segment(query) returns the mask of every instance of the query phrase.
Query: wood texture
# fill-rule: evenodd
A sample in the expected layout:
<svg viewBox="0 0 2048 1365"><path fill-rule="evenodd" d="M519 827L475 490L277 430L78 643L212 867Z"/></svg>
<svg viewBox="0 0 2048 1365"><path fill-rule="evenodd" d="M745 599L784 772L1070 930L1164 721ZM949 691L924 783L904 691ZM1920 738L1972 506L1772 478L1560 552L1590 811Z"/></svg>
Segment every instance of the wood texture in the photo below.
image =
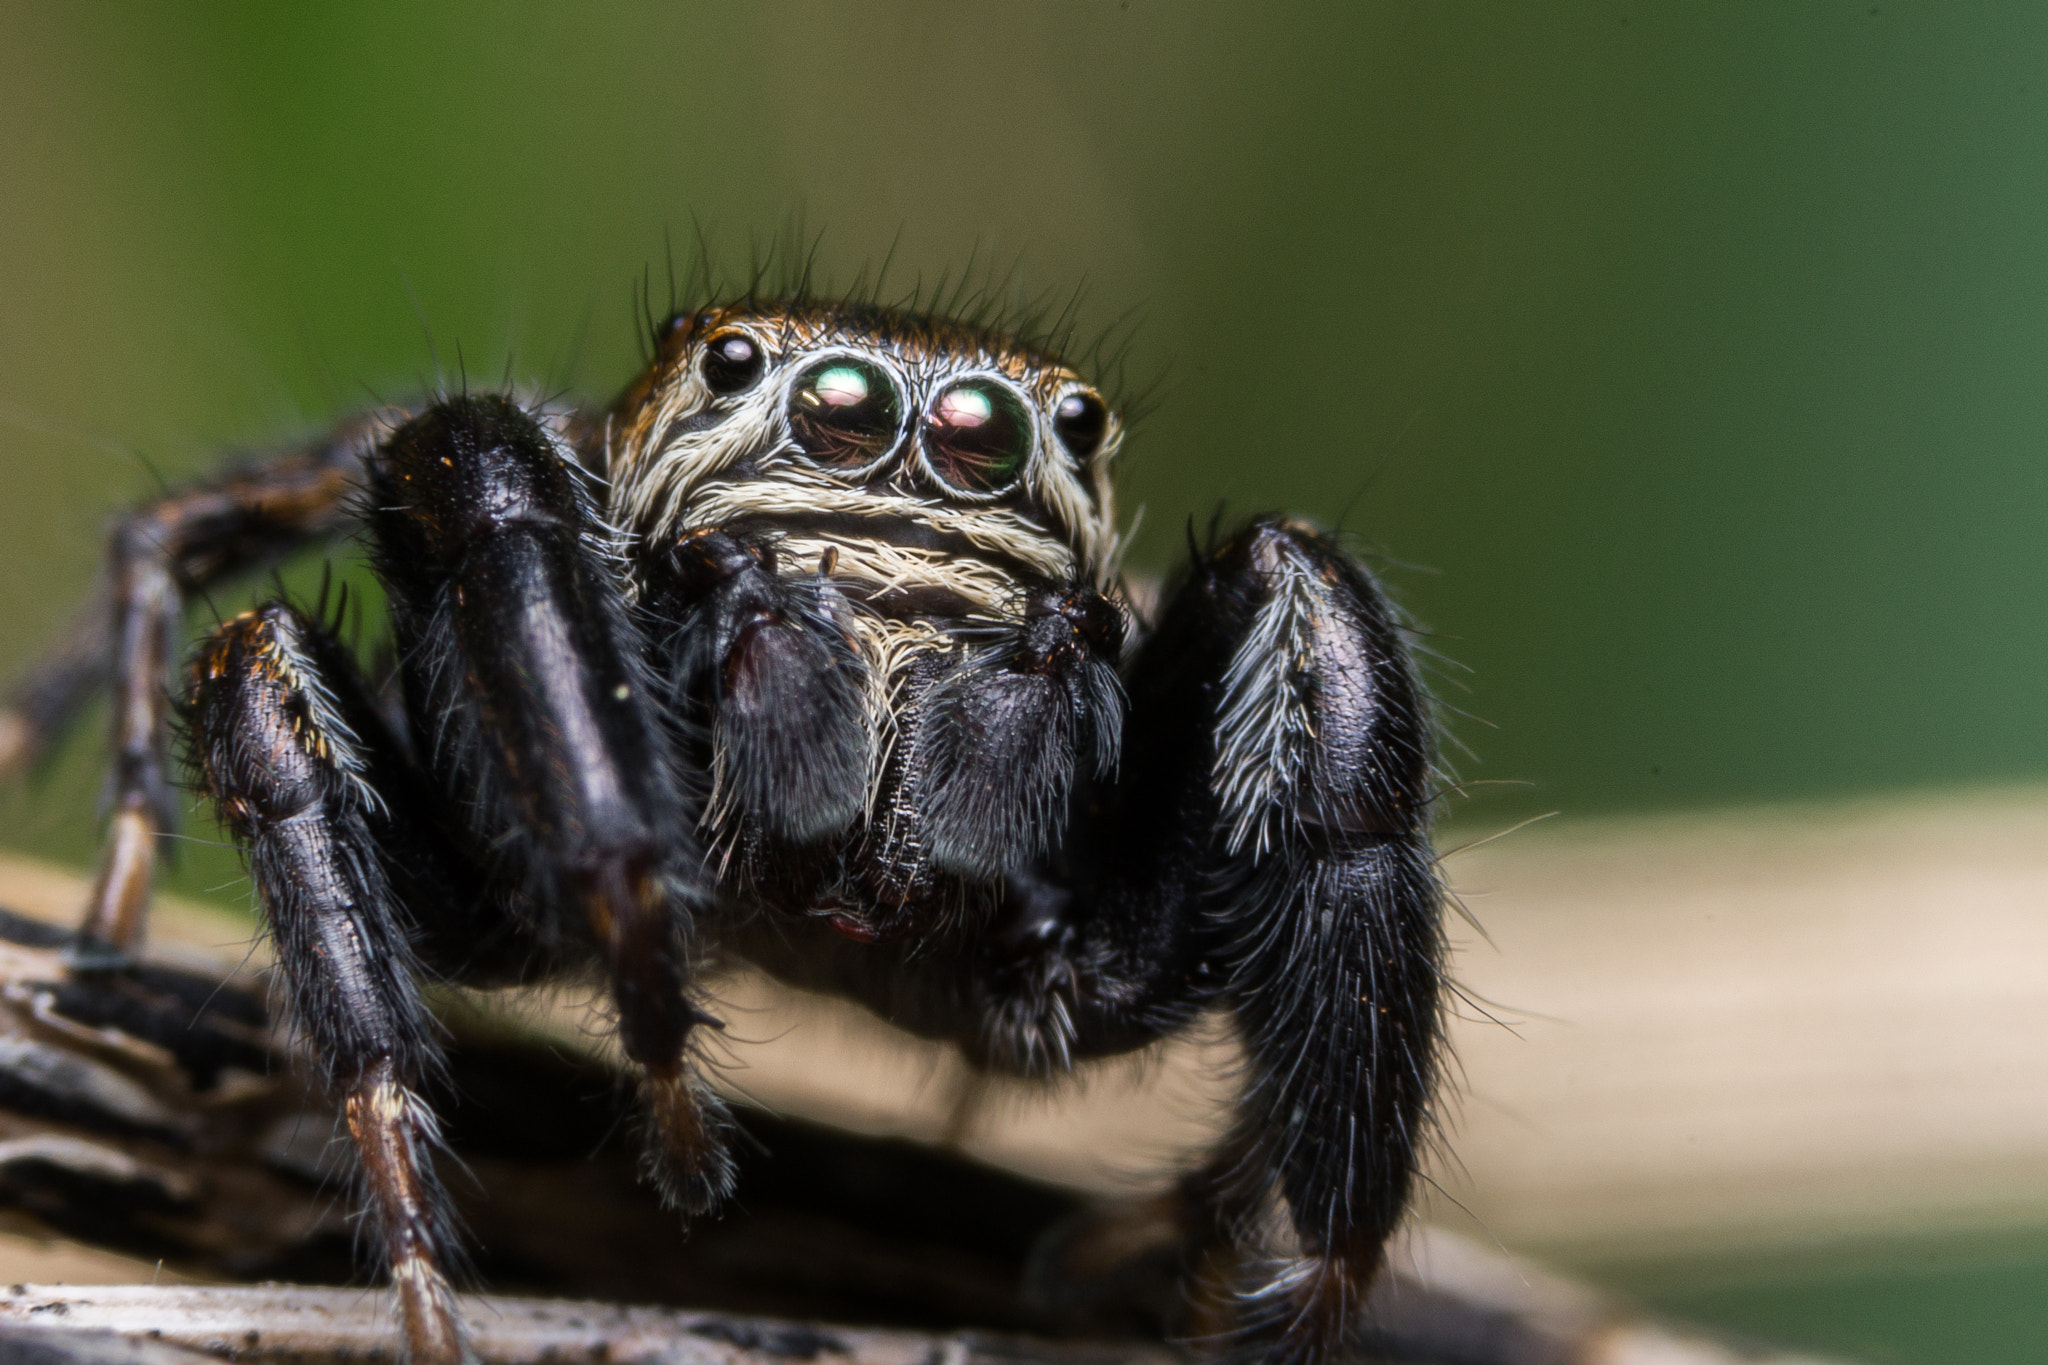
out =
<svg viewBox="0 0 2048 1365"><path fill-rule="evenodd" d="M491 1282L606 1295L603 1301L474 1300L485 1361L584 1358L667 1360L1159 1360L1156 1333L1175 1309L1176 1225L1152 1195L1107 1202L904 1142L844 1136L757 1112L747 1122L761 1142L742 1171L741 1216L700 1227L688 1240L634 1182L631 1145L618 1141L624 1097L604 1067L601 1036L576 1030L573 1010L524 1004L520 1019L473 1003L451 1011L456 1043L446 1107L451 1148L474 1175L463 1201ZM348 1278L346 1213L336 1198L332 1116L296 1074L289 1042L261 1030L262 986L245 966L171 939L186 930L219 947L233 926L176 911L161 923L157 952L179 965L126 977L68 978L59 931L15 920L0 951L0 1049L9 1050L16 1089L0 1110L0 1197L19 1219L130 1253L133 1267L208 1277ZM1387 1359L1494 1365L1656 1365L1766 1359L1638 1319L1606 1299L1439 1229L1418 1228L1400 1246L1367 1320ZM379 1359L393 1341L387 1307L363 1290L233 1289L157 1284L71 1290L20 1285L0 1299L0 1359L167 1363L183 1350L292 1361ZM948 1122L990 1123L988 1094L969 1088L951 1096ZM623 1308L619 1299L678 1300L696 1309ZM821 1326L821 1321L900 1322L890 1332ZM1083 1128L1083 1140L1107 1145L1116 1134Z"/></svg>
<svg viewBox="0 0 2048 1365"><path fill-rule="evenodd" d="M1166 1365L1185 1358L1161 1346L1129 1343L1059 1342L979 1331L931 1332L887 1331L745 1318L683 1310L626 1307L609 1303L470 1297L463 1300L482 1365L551 1365L572 1360L644 1365L783 1365L790 1361L821 1361L836 1365ZM0 1295L0 1359L40 1365L193 1365L213 1357L296 1365L347 1365L390 1360L391 1310L383 1294L298 1287L152 1289L141 1285L78 1291L22 1284ZM1462 1335L1438 1341L1419 1361L1465 1365L1821 1365L1812 1359L1735 1348L1655 1325L1585 1312L1585 1295L1539 1283L1521 1285L1514 1306L1460 1316Z"/></svg>

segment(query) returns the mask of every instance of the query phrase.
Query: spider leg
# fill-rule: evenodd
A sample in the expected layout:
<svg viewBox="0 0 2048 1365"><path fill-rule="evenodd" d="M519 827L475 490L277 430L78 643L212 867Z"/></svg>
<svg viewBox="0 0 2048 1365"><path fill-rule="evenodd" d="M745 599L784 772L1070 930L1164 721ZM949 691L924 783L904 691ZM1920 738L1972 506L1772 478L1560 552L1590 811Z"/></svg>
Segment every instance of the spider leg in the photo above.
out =
<svg viewBox="0 0 2048 1365"><path fill-rule="evenodd" d="M100 590L59 632L58 643L9 680L0 698L0 778L11 778L33 768L65 732L83 709L108 682L113 650L108 607Z"/></svg>
<svg viewBox="0 0 2048 1365"><path fill-rule="evenodd" d="M390 745L334 642L288 607L273 604L224 623L203 645L194 662L189 720L197 774L244 850L277 951L288 1008L341 1101L356 1152L362 1192L395 1288L412 1365L454 1365L469 1354L445 1268L459 1255L448 1199L434 1171L435 1121L416 1089L441 1063L436 1024L417 990L419 965L392 876L394 823L383 793L370 784Z"/></svg>
<svg viewBox="0 0 2048 1365"><path fill-rule="evenodd" d="M1010 874L994 932L963 942L943 968L880 969L842 950L836 984L917 1031L960 1039L981 1064L1036 1075L1145 1044L1215 1003L1231 1013L1249 1060L1234 1126L1207 1168L1189 1182L1222 1243L1250 1252L1233 1271L1239 1345L1248 1358L1317 1361L1340 1357L1411 1188L1437 1075L1441 1035L1441 899L1427 827L1429 751L1426 715L1394 614L1363 567L1309 527L1262 520L1203 555L1132 663L1120 776L1079 797L1061 859ZM1261 1215L1276 1196L1285 1201L1288 1229L1278 1245L1264 1246Z"/></svg>
<svg viewBox="0 0 2048 1365"><path fill-rule="evenodd" d="M111 683L113 759L108 796L111 816L102 859L81 927L77 955L83 964L117 965L143 933L159 835L175 823L167 771L166 691L180 644L179 629L186 597L225 576L242 572L338 527L376 415L347 423L312 445L242 466L143 506L120 519L109 534L105 577L99 598L74 622L63 644L9 687L0 710L0 773L18 771L47 749L94 694Z"/></svg>
<svg viewBox="0 0 2048 1365"><path fill-rule="evenodd" d="M1412 1187L1441 1062L1443 974L1442 895L1428 833L1430 750L1425 707L1393 612L1364 568L1315 530L1266 520L1230 539L1199 562L1153 642L1209 700L1202 752L1212 822L1202 928L1250 1064L1232 1131L1199 1183L1211 1193L1234 1241L1251 1243L1258 1210L1276 1193L1285 1199L1291 1238L1238 1268L1240 1348L1258 1360L1326 1360L1342 1354Z"/></svg>
<svg viewBox="0 0 2048 1365"><path fill-rule="evenodd" d="M471 811L481 838L502 843L540 901L581 918L609 974L624 1052L641 1070L658 1140L653 1166L670 1198L693 1211L715 1204L731 1187L725 1110L688 1065L692 1029L714 1021L691 999L684 961L693 910L708 902L678 755L663 722L646 642L627 610L606 540L561 440L508 397L473 395L443 399L394 432L372 457L368 519L402 654L408 704L421 745L451 804Z"/></svg>

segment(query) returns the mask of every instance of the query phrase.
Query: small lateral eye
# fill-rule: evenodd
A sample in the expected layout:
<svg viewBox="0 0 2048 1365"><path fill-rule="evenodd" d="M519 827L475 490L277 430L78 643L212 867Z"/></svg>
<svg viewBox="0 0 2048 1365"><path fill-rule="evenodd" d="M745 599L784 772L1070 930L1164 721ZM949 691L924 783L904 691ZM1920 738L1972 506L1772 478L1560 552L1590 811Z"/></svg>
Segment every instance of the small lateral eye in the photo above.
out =
<svg viewBox="0 0 2048 1365"><path fill-rule="evenodd" d="M891 378L877 366L855 357L832 357L816 363L799 375L791 390L788 417L792 439L809 456L820 464L843 469L858 469L877 461L896 446L902 426L902 405Z"/></svg>
<svg viewBox="0 0 2048 1365"><path fill-rule="evenodd" d="M990 381L969 379L944 389L930 405L925 421L924 446L932 470L947 485L963 492L993 493L1015 483L1029 459L1033 441L1032 423L1023 403L1007 386Z"/></svg>
<svg viewBox="0 0 2048 1365"><path fill-rule="evenodd" d="M1108 411L1102 400L1092 392L1080 391L1061 399L1054 412L1054 431L1063 446L1076 460L1087 460L1099 449L1107 431Z"/></svg>
<svg viewBox="0 0 2048 1365"><path fill-rule="evenodd" d="M765 366L765 358L759 346L744 334L735 332L714 336L707 342L701 364L705 384L714 395L727 396L744 391L759 381Z"/></svg>

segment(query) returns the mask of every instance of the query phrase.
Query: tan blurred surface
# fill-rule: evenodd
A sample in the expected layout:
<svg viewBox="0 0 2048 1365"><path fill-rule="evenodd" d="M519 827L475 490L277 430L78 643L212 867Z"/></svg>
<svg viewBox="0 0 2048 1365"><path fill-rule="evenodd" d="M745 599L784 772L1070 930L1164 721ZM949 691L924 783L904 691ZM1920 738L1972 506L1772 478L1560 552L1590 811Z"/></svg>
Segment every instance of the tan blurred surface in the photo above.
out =
<svg viewBox="0 0 2048 1365"><path fill-rule="evenodd" d="M1427 1217L1582 1265L1643 1255L1782 1249L1839 1238L2048 1225L2048 809L2048 793L2029 791L1933 801L1538 827L1450 858L1451 880L1492 942L1455 920L1456 974L1472 996L1453 1028L1464 1088ZM942 1142L1067 1183L1115 1190L1155 1180L1204 1141L1229 1090L1230 1047L1217 1036L1098 1070L1053 1090L975 1081L950 1048L911 1042L857 1010L742 977L719 986L730 1052L722 1073L729 1087L774 1108ZM0 865L0 901L62 919L82 894L70 875L11 859ZM184 905L159 914L159 934L237 956L246 940L232 916ZM573 1003L507 999L488 1006L534 1017L586 1045L606 1045L602 1027Z"/></svg>
<svg viewBox="0 0 2048 1365"><path fill-rule="evenodd" d="M151 1262L58 1239L0 1222L0 1285L42 1282L73 1285L182 1284L187 1280Z"/></svg>
<svg viewBox="0 0 2048 1365"><path fill-rule="evenodd" d="M1503 1241L1577 1259L1668 1249L1754 1248L1899 1232L1965 1231L2048 1225L2048 796L2030 793L1533 831L1454 861L1452 878L1498 946L1467 945L1458 974L1516 1030L1464 1022L1456 1035L1470 1089L1454 1145L1468 1172L1444 1182Z"/></svg>

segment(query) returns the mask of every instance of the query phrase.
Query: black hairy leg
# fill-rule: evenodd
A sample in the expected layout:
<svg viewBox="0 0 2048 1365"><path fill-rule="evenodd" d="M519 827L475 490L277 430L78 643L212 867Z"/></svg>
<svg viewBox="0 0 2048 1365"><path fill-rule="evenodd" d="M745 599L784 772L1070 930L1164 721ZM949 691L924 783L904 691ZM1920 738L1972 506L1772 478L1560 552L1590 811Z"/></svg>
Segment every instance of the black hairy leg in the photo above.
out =
<svg viewBox="0 0 2048 1365"><path fill-rule="evenodd" d="M499 849L511 876L557 920L580 918L609 976L624 1053L640 1068L653 1129L650 1167L670 1200L693 1212L714 1206L731 1187L725 1109L690 1066L691 1031L715 1022L693 1000L686 968L694 910L709 903L703 859L680 755L658 707L659 686L648 666L648 646L610 570L613 556L561 438L508 397L484 395L443 399L392 433L371 458L368 518L378 571L389 593L412 727L452 806L467 812L479 844Z"/></svg>
<svg viewBox="0 0 2048 1365"><path fill-rule="evenodd" d="M1413 1183L1440 1061L1442 992L1441 892L1428 835L1430 756L1426 717L1395 614L1363 567L1314 529L1269 519L1201 553L1127 672L1131 708L1118 779L1082 793L1061 859L1008 877L997 920L938 971L876 973L864 958L842 951L832 984L921 1032L957 1038L986 1066L1029 1074L1057 1073L1081 1058L1124 1052L1185 1025L1208 1004L1228 1011L1247 1054L1245 1083L1227 1140L1187 1188L1212 1225L1223 1327L1246 1360L1342 1359ZM1270 1236L1267 1212L1276 1197L1285 1202L1285 1234Z"/></svg>
<svg viewBox="0 0 2048 1365"><path fill-rule="evenodd" d="M1147 649L1205 691L1210 830L1201 926L1248 1060L1236 1124L1200 1183L1214 1197L1224 1236L1236 1249L1235 1289L1238 1341L1248 1359L1313 1361L1341 1356L1412 1186L1428 1128L1442 1045L1443 972L1442 895L1428 834L1431 767L1426 715L1394 614L1361 564L1310 527L1261 521L1200 558ZM1261 1208L1275 1192L1285 1199L1291 1236L1263 1248L1256 1228Z"/></svg>
<svg viewBox="0 0 2048 1365"><path fill-rule="evenodd" d="M80 930L81 963L116 965L143 932L160 834L173 827L174 809L167 767L167 691L181 645L183 609L188 596L225 577L248 571L342 525L346 499L377 418L367 417L345 424L314 444L233 468L202 484L172 493L119 519L108 536L105 578L99 597L73 624L61 649L11 687L0 720L0 770L31 763L98 690L112 685L112 764L107 795L110 817L102 859Z"/></svg>
<svg viewBox="0 0 2048 1365"><path fill-rule="evenodd" d="M357 1161L363 1202L396 1292L410 1357L416 1365L454 1365L468 1354L447 1273L458 1251L446 1195L434 1171L435 1122L417 1090L440 1062L437 1027L421 998L408 910L393 885L392 855L406 836L372 778L395 769L390 742L331 639L288 607L272 605L228 621L201 648L194 663L188 722L196 775L244 851L276 952L287 1006L342 1106Z"/></svg>

